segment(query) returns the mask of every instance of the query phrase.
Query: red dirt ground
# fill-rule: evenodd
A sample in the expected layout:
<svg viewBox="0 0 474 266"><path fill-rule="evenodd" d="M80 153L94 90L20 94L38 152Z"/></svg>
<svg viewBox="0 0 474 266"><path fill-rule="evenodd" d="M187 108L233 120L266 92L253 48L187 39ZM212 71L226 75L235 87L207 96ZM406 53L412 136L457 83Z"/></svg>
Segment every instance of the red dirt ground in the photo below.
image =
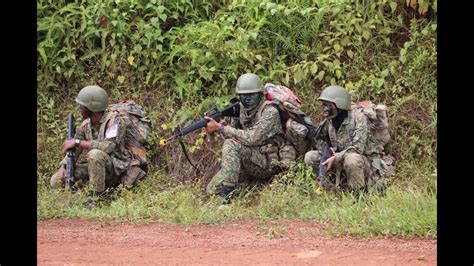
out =
<svg viewBox="0 0 474 266"><path fill-rule="evenodd" d="M368 240L360 240L350 237L342 237L334 238L317 235L314 230L319 225L309 222L291 221L281 222L273 226L279 232L282 227L287 233L282 237L268 238L269 226L261 225L255 220L245 220L226 224L222 226L208 225L175 226L158 223L143 225L120 224L116 225L103 225L99 223L81 219L60 219L60 220L37 221L38 234L37 238L38 250L37 257L38 265L91 264L127 264L131 265L142 264L246 264L273 265L277 264L320 265L336 264L365 265L436 265L437 239L420 239L380 238Z"/></svg>

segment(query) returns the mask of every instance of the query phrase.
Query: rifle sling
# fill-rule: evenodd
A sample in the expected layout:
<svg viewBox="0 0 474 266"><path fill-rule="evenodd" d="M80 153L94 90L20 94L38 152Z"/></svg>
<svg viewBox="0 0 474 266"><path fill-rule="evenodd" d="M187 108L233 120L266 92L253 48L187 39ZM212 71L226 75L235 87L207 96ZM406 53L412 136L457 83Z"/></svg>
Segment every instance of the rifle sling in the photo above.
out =
<svg viewBox="0 0 474 266"><path fill-rule="evenodd" d="M185 156L188 161L192 166L192 167L198 171L198 173L201 173L201 171L194 165L190 159L183 142L181 138L179 138L179 142L184 154L185 154Z"/></svg>

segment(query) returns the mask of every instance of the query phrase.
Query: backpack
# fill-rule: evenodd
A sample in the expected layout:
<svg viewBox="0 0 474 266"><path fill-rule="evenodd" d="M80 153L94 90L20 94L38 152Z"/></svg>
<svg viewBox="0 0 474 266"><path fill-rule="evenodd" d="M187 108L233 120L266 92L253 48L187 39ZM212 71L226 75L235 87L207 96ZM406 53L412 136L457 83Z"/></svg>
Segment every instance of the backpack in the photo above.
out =
<svg viewBox="0 0 474 266"><path fill-rule="evenodd" d="M278 85L270 83L266 83L264 87L264 95L267 100L277 104L279 111L283 129L284 131L284 138L292 143L298 155L304 154L308 149L308 144L310 140L310 132L314 127L314 123L311 118L304 113L301 109L301 100L288 88L282 85Z"/></svg>
<svg viewBox="0 0 474 266"><path fill-rule="evenodd" d="M390 140L389 127L387 111L387 107L382 104L375 104L370 101L362 101L360 102L352 102L351 109L352 113L358 112L362 112L367 118L369 126L370 131L367 148L368 146L367 154L375 154L385 155L384 150L385 146Z"/></svg>
<svg viewBox="0 0 474 266"><path fill-rule="evenodd" d="M132 100L125 100L118 103L109 105L108 109L111 111L117 111L119 115L123 120L127 126L126 141L126 145L128 150L132 153L134 157L140 161L140 165L148 163L147 162L146 148L149 146L148 137L151 134L152 128L151 120L147 118L147 115L142 106L138 105Z"/></svg>

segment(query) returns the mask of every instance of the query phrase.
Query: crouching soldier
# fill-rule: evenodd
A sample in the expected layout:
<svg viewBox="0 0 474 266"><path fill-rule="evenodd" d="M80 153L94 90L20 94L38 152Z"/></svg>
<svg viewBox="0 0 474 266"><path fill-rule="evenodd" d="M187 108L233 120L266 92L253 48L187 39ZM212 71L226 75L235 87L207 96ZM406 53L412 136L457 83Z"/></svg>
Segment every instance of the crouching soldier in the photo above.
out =
<svg viewBox="0 0 474 266"><path fill-rule="evenodd" d="M313 166L315 177L321 187L317 192L327 189L343 188L356 193L374 187L383 194L386 187L385 179L393 172L392 166L393 158L384 154L384 146L390 138L388 134L388 123L386 115L386 107L382 105L376 105L369 102L363 102L367 105L351 102L351 96L347 90L339 86L329 86L323 90L318 100L322 103L324 120L320 124L313 138L313 143L317 144L316 150L308 151L305 155L305 164Z"/></svg>
<svg viewBox="0 0 474 266"><path fill-rule="evenodd" d="M127 186L131 186L138 180L143 178L146 174L145 169L147 163L142 160L138 160L129 149L127 141L127 134L130 127L125 119L116 111L108 110L108 96L105 90L98 86L86 86L80 91L75 100L79 105L79 109L84 120L77 128L74 138L65 140L62 146L62 152L65 153L71 149L76 149L76 154L75 159L77 160L82 152L86 152L86 162L76 163L74 169L74 180L86 182L89 181L90 191L90 195L102 195L107 188L116 186L121 183ZM57 188L64 186L66 174L66 164L67 156L60 162L59 171L51 177L50 183L52 187Z"/></svg>

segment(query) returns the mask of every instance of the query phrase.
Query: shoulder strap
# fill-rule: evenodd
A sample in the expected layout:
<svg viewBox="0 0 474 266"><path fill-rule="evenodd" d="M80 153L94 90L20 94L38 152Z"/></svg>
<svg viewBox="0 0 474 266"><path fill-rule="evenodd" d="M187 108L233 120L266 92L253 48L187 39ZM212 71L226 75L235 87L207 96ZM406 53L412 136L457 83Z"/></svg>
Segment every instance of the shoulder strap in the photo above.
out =
<svg viewBox="0 0 474 266"><path fill-rule="evenodd" d="M257 110L256 117L257 122L260 118L262 113L266 106L274 104L273 105L278 108L278 103L273 101L270 101L266 100L262 105L258 111Z"/></svg>
<svg viewBox="0 0 474 266"><path fill-rule="evenodd" d="M356 114L356 109L358 108L352 108L352 109L348 111L348 115L347 119L349 119L349 123L346 125L352 140L353 135L355 131L356 126L357 128L355 116Z"/></svg>

